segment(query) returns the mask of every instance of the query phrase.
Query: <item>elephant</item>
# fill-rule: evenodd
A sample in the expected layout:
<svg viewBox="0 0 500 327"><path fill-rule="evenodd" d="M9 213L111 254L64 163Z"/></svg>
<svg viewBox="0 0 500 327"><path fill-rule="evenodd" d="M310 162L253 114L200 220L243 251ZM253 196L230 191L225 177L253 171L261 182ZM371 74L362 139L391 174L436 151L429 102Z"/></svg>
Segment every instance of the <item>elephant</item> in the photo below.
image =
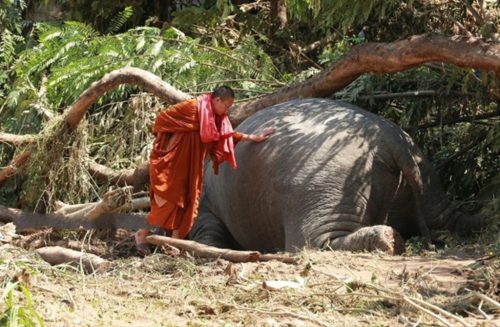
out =
<svg viewBox="0 0 500 327"><path fill-rule="evenodd" d="M262 128L274 128L275 132L266 142L237 144L235 152L238 165L236 171L223 164L217 177L209 168L205 172L205 183L198 216L189 238L208 245L266 252L296 251L306 246L354 251L367 251L380 250L394 255L404 251L404 238L418 234L429 239L429 229L447 229L453 231L469 231L479 229L484 222L458 212L447 198L436 173L407 133L394 123L349 103L329 99L307 98L294 100L269 107L254 114L237 127L238 131L248 134L255 133Z"/></svg>

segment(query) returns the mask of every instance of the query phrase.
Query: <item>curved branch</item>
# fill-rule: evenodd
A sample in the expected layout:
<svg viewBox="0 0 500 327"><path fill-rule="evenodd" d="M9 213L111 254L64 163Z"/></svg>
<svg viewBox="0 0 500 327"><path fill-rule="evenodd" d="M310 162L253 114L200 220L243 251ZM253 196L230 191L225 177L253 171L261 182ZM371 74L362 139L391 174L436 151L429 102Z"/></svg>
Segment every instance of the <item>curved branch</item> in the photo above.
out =
<svg viewBox="0 0 500 327"><path fill-rule="evenodd" d="M122 84L134 84L140 86L145 90L157 96L168 103L173 104L191 98L191 96L174 88L169 84L165 82L159 77L145 70L132 67L115 70L107 74L98 81L94 82L75 102L68 111L65 119L70 129L75 129L83 118L88 108L102 96L106 92Z"/></svg>
<svg viewBox="0 0 500 327"><path fill-rule="evenodd" d="M462 67L470 67L500 73L500 44L484 43L477 39L459 36L449 37L425 34L411 37L407 39L390 43L366 43L354 46L343 59L337 62L323 72L296 86L283 88L277 92L254 101L243 104L235 108L230 114L232 122L236 125L261 109L299 97L325 97L345 87L361 75L367 73L392 73L406 70L427 62L446 62Z"/></svg>
<svg viewBox="0 0 500 327"><path fill-rule="evenodd" d="M2 185L4 181L10 177L15 174L15 173L19 167L25 164L31 155L31 150L27 150L14 157L8 166L4 167L0 172L0 185Z"/></svg>

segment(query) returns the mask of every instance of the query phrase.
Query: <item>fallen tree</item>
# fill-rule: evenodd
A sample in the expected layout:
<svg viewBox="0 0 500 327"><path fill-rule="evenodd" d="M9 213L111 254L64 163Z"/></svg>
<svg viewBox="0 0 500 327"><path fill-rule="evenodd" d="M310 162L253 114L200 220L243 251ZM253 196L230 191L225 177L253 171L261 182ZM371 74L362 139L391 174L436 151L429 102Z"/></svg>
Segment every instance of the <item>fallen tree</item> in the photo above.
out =
<svg viewBox="0 0 500 327"><path fill-rule="evenodd" d="M457 36L449 37L425 34L390 43L366 43L355 46L339 61L326 70L301 84L291 87L285 87L272 94L238 105L229 115L235 126L251 115L264 108L299 97L323 97L341 89L349 84L362 74L369 73L392 73L402 71L429 62L444 62L463 67L470 67L500 73L500 44L485 43L478 39ZM106 92L122 84L133 84L138 85L170 104L176 103L189 98L189 95L177 90L154 74L137 68L127 67L107 74L88 88L64 114L63 120L67 128L60 129L60 133L70 133L76 129L90 106ZM94 177L102 181L116 183L120 185L135 185L137 189L148 180L148 166L145 162L135 169L122 172L116 172L102 165L91 163L88 169ZM0 172L0 184L15 173L21 166L27 162L34 151L45 151L28 145L27 149L13 159L12 163ZM24 135L20 138L5 134L0 135L5 143L11 140L13 144L30 144L37 136Z"/></svg>

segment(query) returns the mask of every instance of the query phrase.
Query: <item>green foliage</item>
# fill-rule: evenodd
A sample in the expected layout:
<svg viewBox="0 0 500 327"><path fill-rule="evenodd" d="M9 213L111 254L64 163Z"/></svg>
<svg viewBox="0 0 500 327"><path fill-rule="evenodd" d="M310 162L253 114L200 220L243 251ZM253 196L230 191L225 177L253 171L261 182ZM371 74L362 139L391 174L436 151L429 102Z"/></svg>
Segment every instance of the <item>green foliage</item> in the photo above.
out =
<svg viewBox="0 0 500 327"><path fill-rule="evenodd" d="M28 98L30 91L29 84L34 83L34 89L38 89L42 74L48 71L50 75L47 82L47 97L54 110L68 106L93 82L108 72L124 66L133 66L142 68L164 77L177 88L195 92L208 89L197 89L196 85L201 82L210 80L244 78L272 80L275 71L269 58L255 47L255 42L250 38L246 39L237 47L231 51L223 48L199 45L200 40L187 38L182 32L171 28L163 32L158 28L141 27L116 35L100 35L87 25L74 22L67 22L61 27L40 25L40 45L23 53L17 64L18 81L10 100L13 104L23 96ZM131 92L131 87L121 87L102 100L101 103L118 100Z"/></svg>
<svg viewBox="0 0 500 327"><path fill-rule="evenodd" d="M365 0L361 1L337 0L287 0L286 2L291 17L303 21L311 21L316 22L317 29L326 30L339 27L344 32L353 27L353 25L359 25L364 23L372 16L376 17L380 20L384 19L387 13L393 11L395 7L400 4L400 1ZM410 6L412 1L409 1Z"/></svg>
<svg viewBox="0 0 500 327"><path fill-rule="evenodd" d="M106 31L108 33L113 33L118 32L131 17L132 17L133 13L133 9L131 6L127 6L112 19L109 24Z"/></svg>
<svg viewBox="0 0 500 327"><path fill-rule="evenodd" d="M23 25L22 11L26 9L27 5L25 0L2 0L0 3L0 33L2 33L6 30L9 30L14 33L21 34Z"/></svg>
<svg viewBox="0 0 500 327"><path fill-rule="evenodd" d="M2 297L0 303L3 303L4 310L0 315L0 325L8 327L21 326L41 326L41 327L45 326L42 319L33 306L30 293L26 286L21 283L14 283L8 282L3 289ZM25 304L19 304L15 294L18 293L18 289L20 290L24 297Z"/></svg>
<svg viewBox="0 0 500 327"><path fill-rule="evenodd" d="M10 78L12 74L12 67L16 56L19 51L19 47L23 44L24 39L22 35L23 28L26 24L22 17L22 13L26 8L26 2L23 0L18 1L10 0L0 1L0 107L3 105L5 96L10 92Z"/></svg>

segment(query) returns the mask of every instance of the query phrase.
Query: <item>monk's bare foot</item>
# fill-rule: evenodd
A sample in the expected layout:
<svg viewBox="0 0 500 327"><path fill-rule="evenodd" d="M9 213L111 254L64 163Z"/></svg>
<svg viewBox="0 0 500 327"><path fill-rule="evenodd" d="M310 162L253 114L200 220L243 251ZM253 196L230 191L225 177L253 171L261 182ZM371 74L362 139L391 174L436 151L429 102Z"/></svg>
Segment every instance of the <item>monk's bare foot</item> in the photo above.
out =
<svg viewBox="0 0 500 327"><path fill-rule="evenodd" d="M151 250L150 245L146 240L147 235L148 237L149 231L146 229L140 229L134 234L135 242L135 246L136 250L140 255L145 256L151 254Z"/></svg>

